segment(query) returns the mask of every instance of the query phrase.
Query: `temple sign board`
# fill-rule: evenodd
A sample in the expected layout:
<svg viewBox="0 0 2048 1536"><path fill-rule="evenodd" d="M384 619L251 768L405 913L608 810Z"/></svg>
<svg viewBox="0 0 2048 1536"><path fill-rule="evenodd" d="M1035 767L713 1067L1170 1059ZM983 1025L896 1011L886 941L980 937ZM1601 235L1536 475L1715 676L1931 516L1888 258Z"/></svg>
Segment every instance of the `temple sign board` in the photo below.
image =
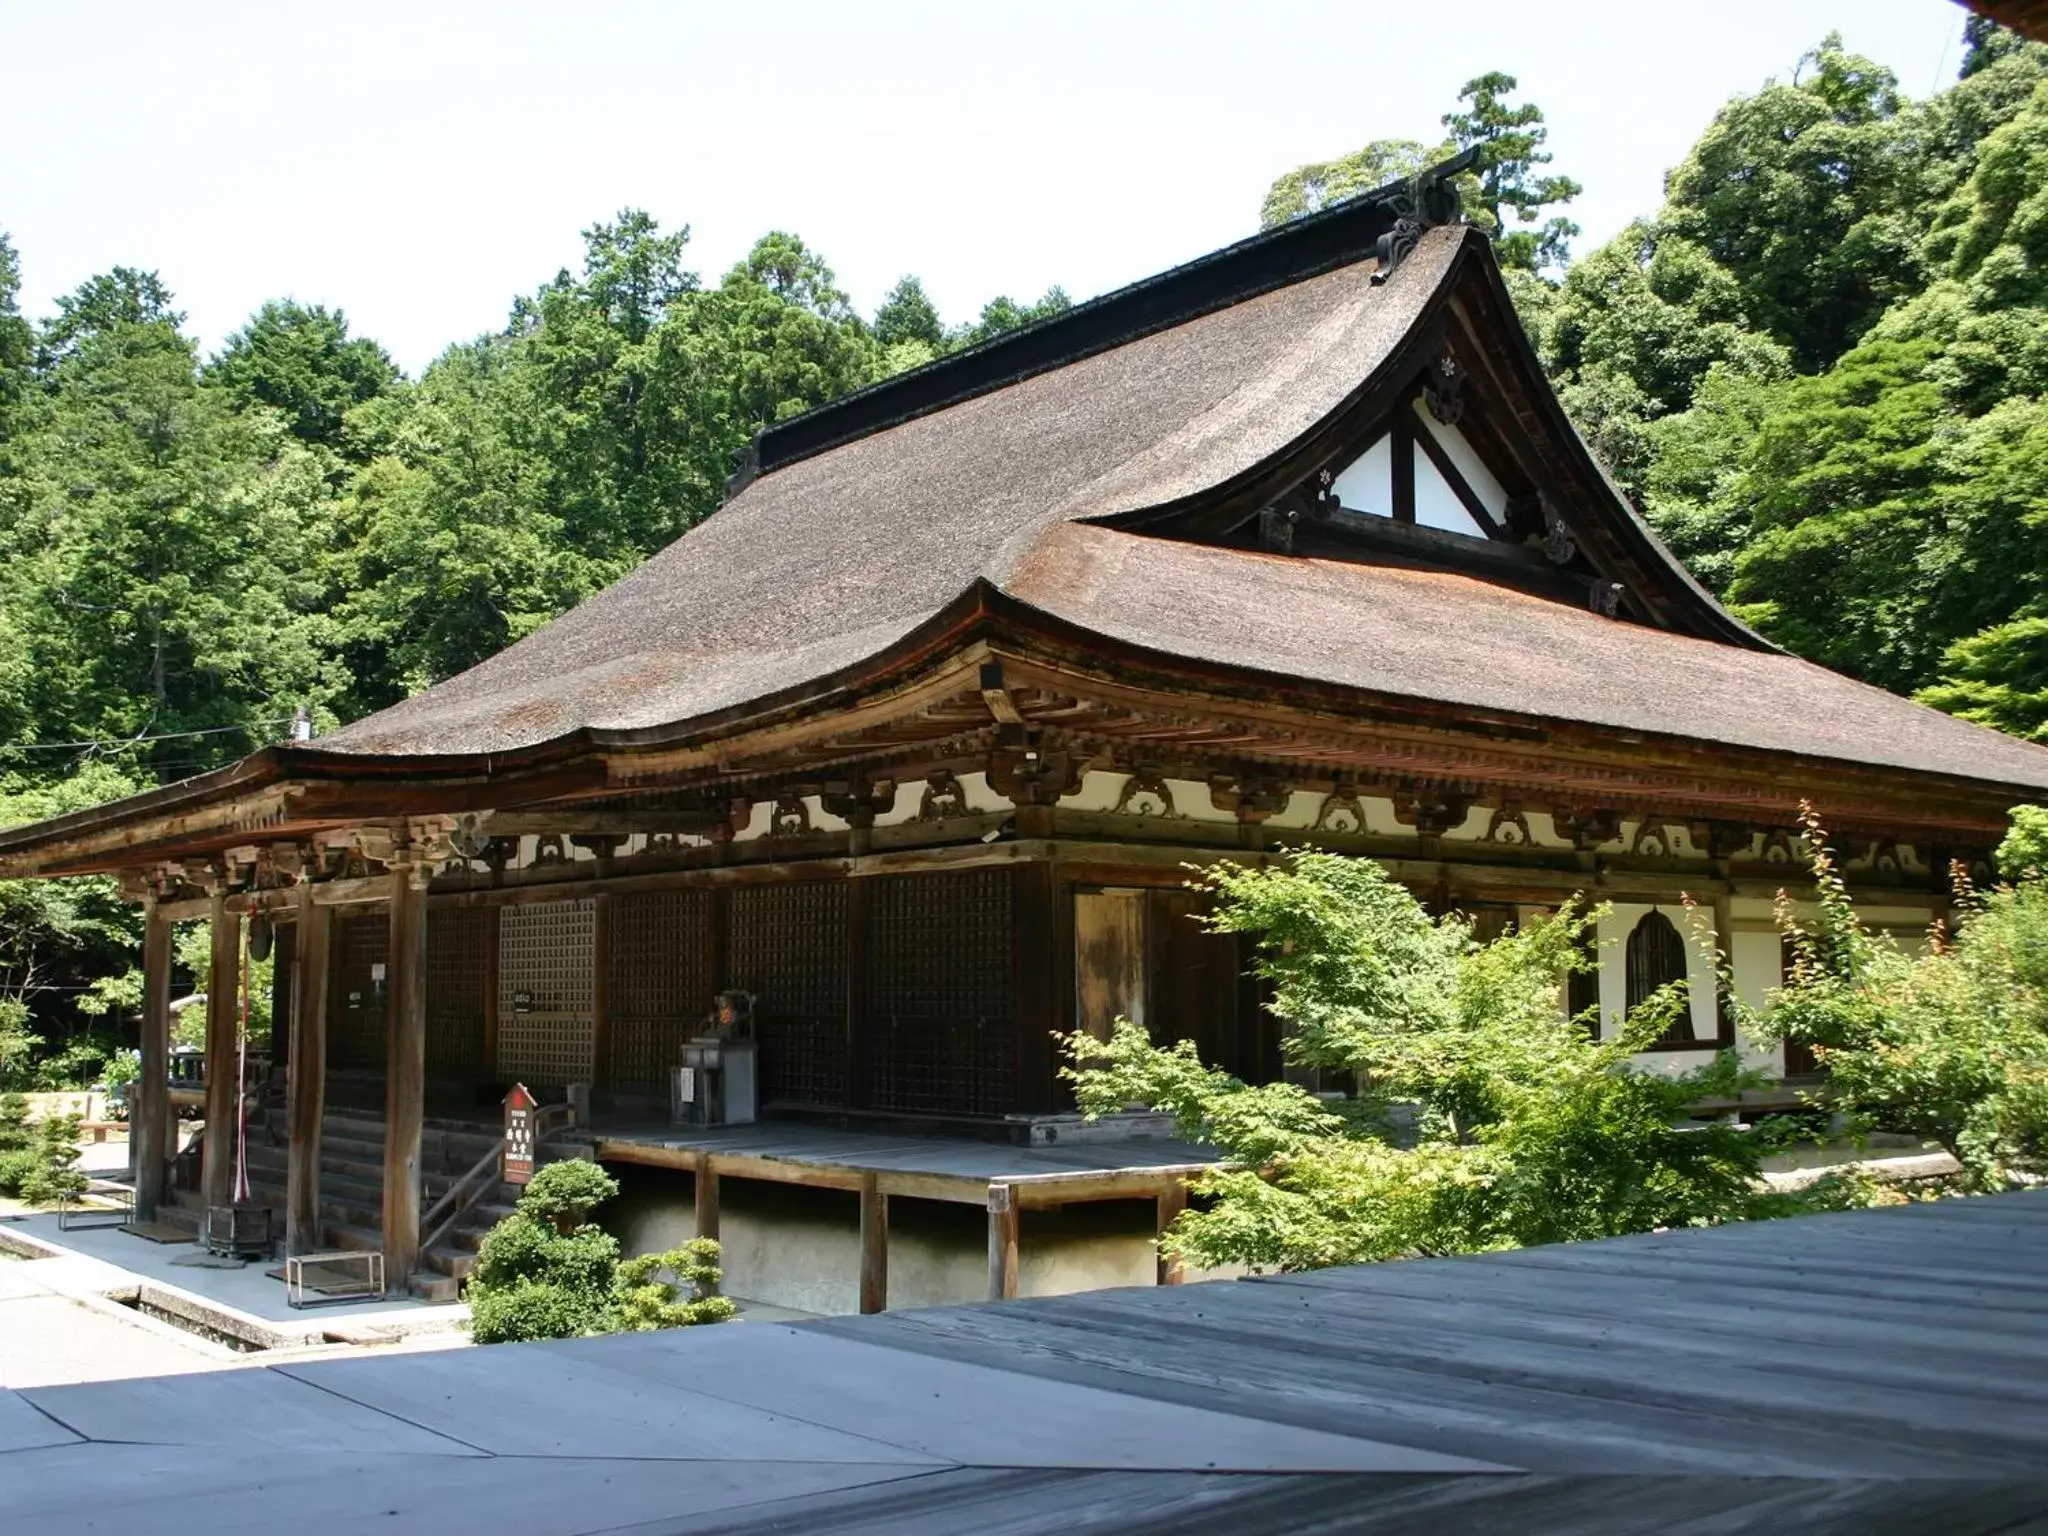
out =
<svg viewBox="0 0 2048 1536"><path fill-rule="evenodd" d="M516 1083L503 1100L504 1133L501 1176L504 1182L522 1185L530 1181L534 1171L536 1101L525 1085Z"/></svg>

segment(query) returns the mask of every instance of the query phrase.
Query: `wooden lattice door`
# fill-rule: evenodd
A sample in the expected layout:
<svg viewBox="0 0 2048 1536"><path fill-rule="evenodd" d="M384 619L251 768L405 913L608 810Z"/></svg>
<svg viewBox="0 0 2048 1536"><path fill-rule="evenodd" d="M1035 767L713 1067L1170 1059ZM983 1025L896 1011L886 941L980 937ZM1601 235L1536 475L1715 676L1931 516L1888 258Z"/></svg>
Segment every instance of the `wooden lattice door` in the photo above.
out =
<svg viewBox="0 0 2048 1536"><path fill-rule="evenodd" d="M594 902L587 900L508 905L500 910L499 1014L497 1056L498 1077L524 1082L529 1088L559 1090L572 1083L591 1082L594 1068Z"/></svg>

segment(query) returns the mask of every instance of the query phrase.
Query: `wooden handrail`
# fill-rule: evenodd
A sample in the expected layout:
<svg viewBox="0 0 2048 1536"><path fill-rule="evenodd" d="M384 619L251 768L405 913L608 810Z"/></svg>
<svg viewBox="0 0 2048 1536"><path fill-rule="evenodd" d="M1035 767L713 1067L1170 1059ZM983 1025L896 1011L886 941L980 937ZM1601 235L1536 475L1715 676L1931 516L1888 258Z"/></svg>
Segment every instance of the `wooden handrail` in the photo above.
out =
<svg viewBox="0 0 2048 1536"><path fill-rule="evenodd" d="M478 1203L493 1181L483 1176L499 1165L503 1154L503 1145L495 1145L435 1201L421 1219L420 1251L424 1253L444 1236ZM536 1144L551 1133L550 1118L559 1117L573 1121L574 1106L566 1102L539 1107L534 1114Z"/></svg>
<svg viewBox="0 0 2048 1536"><path fill-rule="evenodd" d="M482 1176L497 1167L502 1156L502 1147L494 1146L440 1196L421 1219L420 1251L424 1253L437 1242L476 1204L491 1181Z"/></svg>

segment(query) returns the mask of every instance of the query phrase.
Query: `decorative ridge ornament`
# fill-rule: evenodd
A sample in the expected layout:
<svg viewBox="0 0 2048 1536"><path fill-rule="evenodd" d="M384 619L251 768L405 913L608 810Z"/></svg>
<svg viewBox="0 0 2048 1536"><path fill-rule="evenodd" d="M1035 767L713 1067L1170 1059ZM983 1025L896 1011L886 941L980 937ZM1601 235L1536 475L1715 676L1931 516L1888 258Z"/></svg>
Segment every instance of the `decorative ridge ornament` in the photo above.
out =
<svg viewBox="0 0 2048 1536"><path fill-rule="evenodd" d="M1391 194L1384 201L1396 216L1392 229L1379 237L1374 248L1378 266L1370 281L1375 286L1384 283L1415 248L1424 233L1433 228L1462 221L1463 203L1453 178L1477 165L1479 150L1475 144L1453 158L1414 177L1402 191Z"/></svg>

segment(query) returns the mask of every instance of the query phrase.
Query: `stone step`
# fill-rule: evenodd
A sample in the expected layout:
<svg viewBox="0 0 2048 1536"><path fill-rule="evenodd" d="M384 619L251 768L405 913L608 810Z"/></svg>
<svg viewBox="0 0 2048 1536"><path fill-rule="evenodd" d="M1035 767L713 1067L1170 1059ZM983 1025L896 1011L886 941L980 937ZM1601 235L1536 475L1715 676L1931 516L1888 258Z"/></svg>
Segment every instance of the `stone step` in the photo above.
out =
<svg viewBox="0 0 2048 1536"><path fill-rule="evenodd" d="M430 1270L420 1270L411 1275L407 1289L415 1298L430 1302L453 1302L459 1299L461 1283L457 1278Z"/></svg>
<svg viewBox="0 0 2048 1536"><path fill-rule="evenodd" d="M363 1230L381 1233L382 1227L381 1203L366 1203L359 1200L329 1199L323 1190L320 1212L323 1223L359 1228Z"/></svg>
<svg viewBox="0 0 2048 1536"><path fill-rule="evenodd" d="M422 1253L423 1266L435 1272L460 1280L466 1279L473 1270L477 1262L475 1253L457 1250L438 1244Z"/></svg>
<svg viewBox="0 0 2048 1536"><path fill-rule="evenodd" d="M329 1221L326 1226L325 1233L326 1240L332 1248L360 1251L380 1251L383 1245L380 1231L374 1226L335 1222Z"/></svg>

